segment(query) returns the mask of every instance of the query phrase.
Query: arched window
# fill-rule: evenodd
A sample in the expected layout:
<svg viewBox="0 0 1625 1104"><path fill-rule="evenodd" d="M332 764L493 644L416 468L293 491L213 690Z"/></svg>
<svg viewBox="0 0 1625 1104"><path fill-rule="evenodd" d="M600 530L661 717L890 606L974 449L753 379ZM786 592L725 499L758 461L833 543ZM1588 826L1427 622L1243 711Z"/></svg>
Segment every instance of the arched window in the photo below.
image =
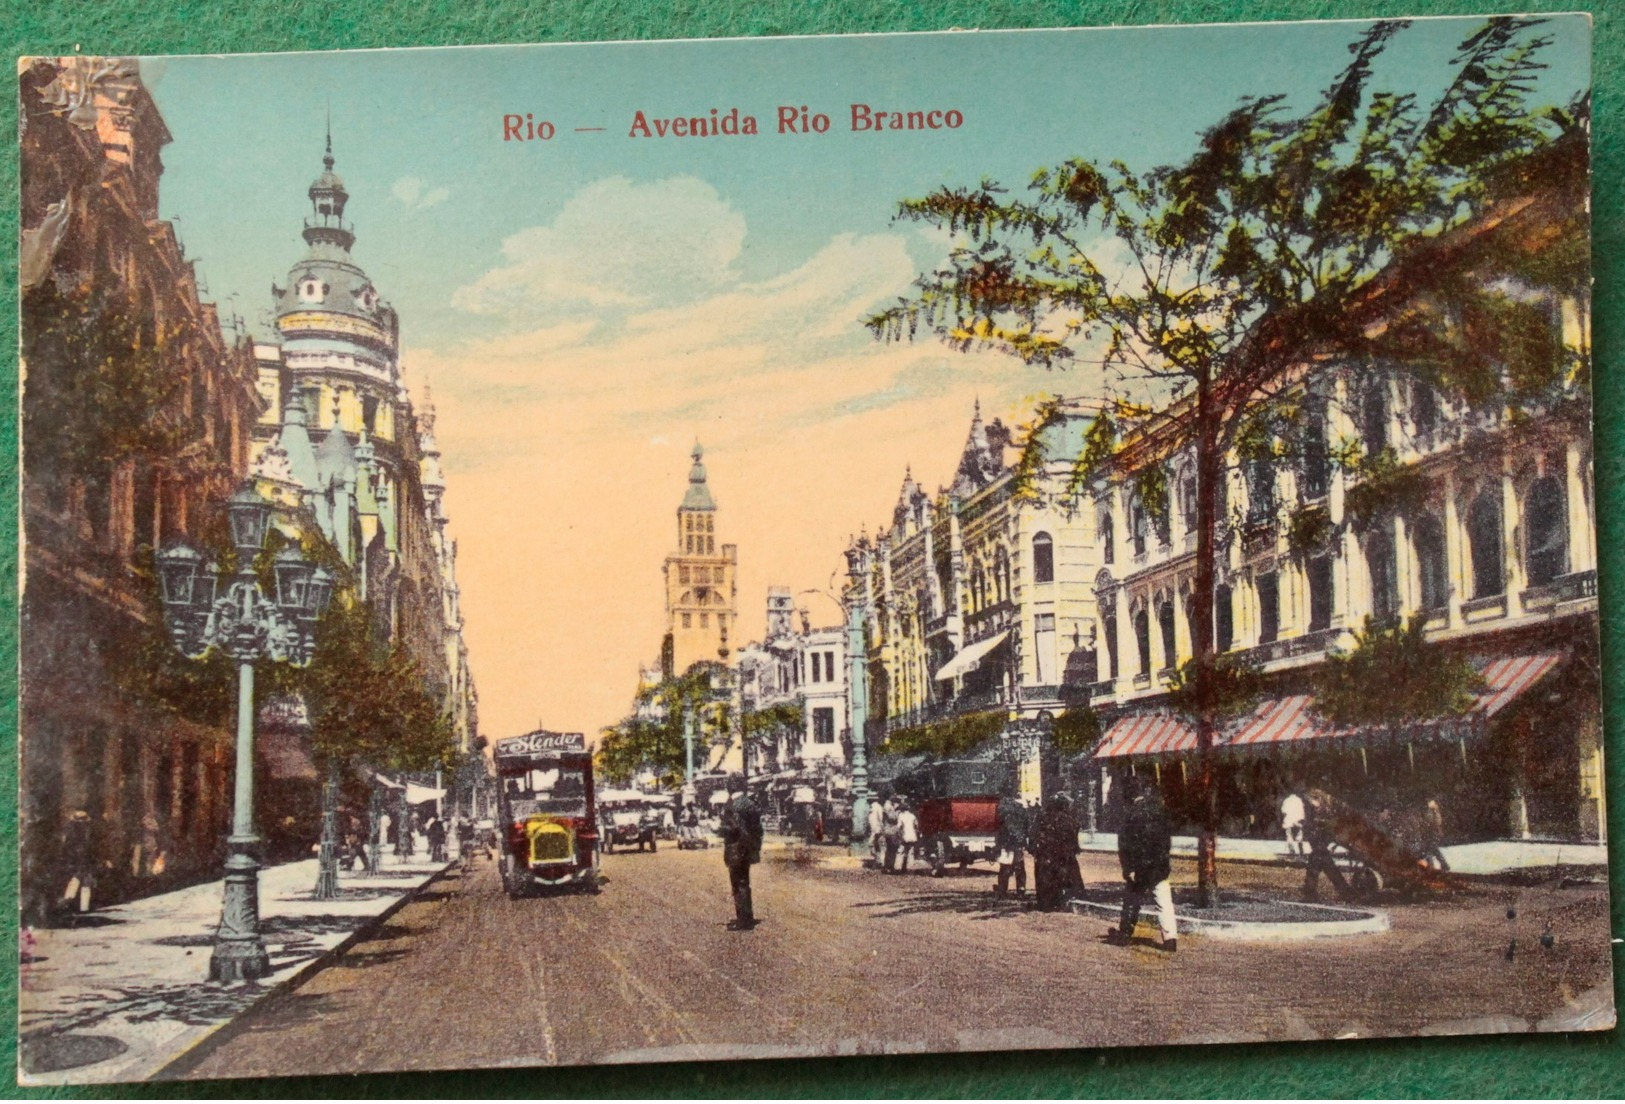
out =
<svg viewBox="0 0 1625 1104"><path fill-rule="evenodd" d="M1275 571L1257 575L1255 583L1259 612L1259 644L1273 643L1278 637L1280 623L1279 610L1279 579Z"/></svg>
<svg viewBox="0 0 1625 1104"><path fill-rule="evenodd" d="M1103 563L1110 564L1115 563L1115 540L1113 516L1109 509L1103 509L1098 515L1097 530L1102 551Z"/></svg>
<svg viewBox="0 0 1625 1104"><path fill-rule="evenodd" d="M1449 579L1443 528L1438 519L1432 516L1425 516L1415 520L1412 526L1412 538L1420 576L1420 607L1425 612L1438 610L1447 606L1449 594Z"/></svg>
<svg viewBox="0 0 1625 1104"><path fill-rule="evenodd" d="M997 601L1008 601L1011 595L1010 568L1008 555L1001 545L997 550L995 560L995 585L997 593Z"/></svg>
<svg viewBox="0 0 1625 1104"><path fill-rule="evenodd" d="M1215 616L1214 620L1217 652L1228 652L1234 643L1234 627L1232 589L1228 584L1218 584L1215 588Z"/></svg>
<svg viewBox="0 0 1625 1104"><path fill-rule="evenodd" d="M1134 627L1140 662L1139 671L1140 675L1149 675L1150 671L1151 656L1149 632L1149 614L1146 608L1142 607L1134 613Z"/></svg>
<svg viewBox="0 0 1625 1104"><path fill-rule="evenodd" d="M1102 632L1104 636L1108 660L1109 678L1115 680L1119 674L1118 660L1117 621L1115 609L1102 614Z"/></svg>
<svg viewBox="0 0 1625 1104"><path fill-rule="evenodd" d="M1371 611L1373 619L1380 623L1395 621L1399 612L1398 584L1393 531L1385 522L1366 540L1366 550L1371 589Z"/></svg>
<svg viewBox="0 0 1625 1104"><path fill-rule="evenodd" d="M1306 401L1302 414L1301 469L1300 496L1306 500L1320 499L1327 494L1330 478L1330 465L1326 421L1326 407L1324 399L1316 397Z"/></svg>
<svg viewBox="0 0 1625 1104"><path fill-rule="evenodd" d="M1048 583L1054 580L1053 542L1049 533L1041 532L1032 537L1032 548L1033 574L1035 583Z"/></svg>
<svg viewBox="0 0 1625 1104"><path fill-rule="evenodd" d="M1368 380L1361 393L1360 410L1360 431L1367 457L1375 456L1389 445L1389 412L1388 381L1380 375Z"/></svg>
<svg viewBox="0 0 1625 1104"><path fill-rule="evenodd" d="M1148 522L1147 512L1139 498L1137 494L1130 500L1129 511L1129 518L1133 551L1135 556L1143 556L1146 551Z"/></svg>
<svg viewBox="0 0 1625 1104"><path fill-rule="evenodd" d="M1306 565L1305 571L1309 597L1310 612L1308 630L1314 632L1329 629L1334 605L1332 560L1330 556L1323 555L1310 558Z"/></svg>
<svg viewBox="0 0 1625 1104"><path fill-rule="evenodd" d="M1563 486L1556 478L1549 476L1537 480L1529 489L1525 504L1525 522L1527 550L1526 567L1529 583L1534 586L1548 583L1566 572L1568 565L1566 499Z"/></svg>
<svg viewBox="0 0 1625 1104"><path fill-rule="evenodd" d="M1274 518L1275 474L1274 459L1270 457L1257 457L1247 461L1245 467L1248 496L1247 523L1251 525L1261 525L1269 523Z"/></svg>
<svg viewBox="0 0 1625 1104"><path fill-rule="evenodd" d="M1162 638L1164 667L1171 668L1176 665L1177 655L1175 644L1175 613L1174 604L1171 599L1165 599L1158 604L1157 612L1159 624L1159 631Z"/></svg>
<svg viewBox="0 0 1625 1104"><path fill-rule="evenodd" d="M1480 493L1473 502L1468 512L1467 527L1472 564L1475 599L1498 596L1504 593L1505 581L1503 558L1503 532L1500 487L1490 486Z"/></svg>

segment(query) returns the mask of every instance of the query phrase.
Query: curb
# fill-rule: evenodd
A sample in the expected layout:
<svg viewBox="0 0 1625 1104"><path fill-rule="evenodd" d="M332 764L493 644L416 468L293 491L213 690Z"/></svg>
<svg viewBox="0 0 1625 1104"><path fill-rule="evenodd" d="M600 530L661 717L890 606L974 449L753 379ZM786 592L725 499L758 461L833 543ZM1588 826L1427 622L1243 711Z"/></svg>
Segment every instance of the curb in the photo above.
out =
<svg viewBox="0 0 1625 1104"><path fill-rule="evenodd" d="M295 990L331 964L354 946L375 934L389 918L413 901L459 863L452 859L443 867L429 875L423 882L404 893L378 914L367 918L340 942L309 961L288 976L267 987L262 994L230 1019L210 1028L176 1053L161 1059L161 1064L128 1077L121 1077L120 1081L165 1081L183 1079L188 1069L207 1054L201 1052L205 1046L218 1045L231 1039L236 1028L269 1000Z"/></svg>
<svg viewBox="0 0 1625 1104"><path fill-rule="evenodd" d="M1254 942L1286 942L1381 933L1390 930L1390 921L1386 912L1329 905L1314 905L1315 910L1341 915L1345 918L1320 921L1241 921L1177 916L1180 934L1201 934L1210 938ZM1120 907L1099 902L1072 900L1067 904L1072 913L1114 920L1120 917ZM1157 917L1158 909L1145 909L1141 914L1143 919Z"/></svg>

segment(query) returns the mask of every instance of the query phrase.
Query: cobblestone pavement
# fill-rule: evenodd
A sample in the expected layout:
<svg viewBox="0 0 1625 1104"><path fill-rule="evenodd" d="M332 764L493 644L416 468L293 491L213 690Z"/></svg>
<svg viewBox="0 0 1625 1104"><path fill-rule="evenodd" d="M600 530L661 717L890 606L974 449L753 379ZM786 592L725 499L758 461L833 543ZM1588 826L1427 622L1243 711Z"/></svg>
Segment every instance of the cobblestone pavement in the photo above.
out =
<svg viewBox="0 0 1625 1104"><path fill-rule="evenodd" d="M166 1076L201 1078L378 1070L878 1052L1296 1039L1598 1027L1613 1023L1605 888L1596 884L1481 885L1449 900L1390 904L1392 931L1302 944L1250 944L1185 937L1173 956L1146 945L1120 949L1102 943L1103 922L1066 913L1041 914L991 896L992 874L976 869L940 880L822 864L795 848L770 853L755 874L758 929L730 932L727 878L717 852L670 851L609 856L603 894L506 899L489 862L466 877L453 874L300 988L269 1000L168 1069ZM1290 869L1225 866L1227 884L1267 893L1287 893L1298 875ZM1085 856L1085 879L1104 883L1117 873L1109 856ZM1175 882L1194 880L1190 863L1176 863Z"/></svg>

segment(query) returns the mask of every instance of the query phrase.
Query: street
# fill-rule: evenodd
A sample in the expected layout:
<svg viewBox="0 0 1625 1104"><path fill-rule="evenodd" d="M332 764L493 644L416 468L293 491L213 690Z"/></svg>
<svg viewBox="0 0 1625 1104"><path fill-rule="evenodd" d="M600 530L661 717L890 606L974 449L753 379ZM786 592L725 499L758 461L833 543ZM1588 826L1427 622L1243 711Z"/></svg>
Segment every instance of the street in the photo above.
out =
<svg viewBox="0 0 1625 1104"><path fill-rule="evenodd" d="M988 895L993 876L979 868L939 880L856 869L830 849L770 848L755 871L757 930L730 933L727 881L718 850L681 852L668 845L656 854L618 853L605 859L603 893L508 900L491 863L482 858L470 876L453 871L307 983L262 1005L165 1071L167 1077L206 1078L414 1069L969 1049L1007 1049L1525 1030L1609 982L1606 895L1602 884L1478 885L1451 900L1390 904L1391 932L1277 945L1182 937L1178 954L1101 944L1104 922L1068 913L1041 914ZM1286 867L1226 863L1224 883L1287 897L1302 875ZM1083 872L1090 885L1115 879L1112 856L1087 855ZM1175 881L1194 883L1191 864L1175 861Z"/></svg>

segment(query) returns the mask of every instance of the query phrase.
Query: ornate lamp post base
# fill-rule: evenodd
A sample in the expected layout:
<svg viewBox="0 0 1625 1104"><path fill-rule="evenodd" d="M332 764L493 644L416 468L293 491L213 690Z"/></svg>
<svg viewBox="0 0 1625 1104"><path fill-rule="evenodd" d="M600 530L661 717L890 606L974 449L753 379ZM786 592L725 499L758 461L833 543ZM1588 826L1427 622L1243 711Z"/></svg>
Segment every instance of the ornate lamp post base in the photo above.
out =
<svg viewBox="0 0 1625 1104"><path fill-rule="evenodd" d="M210 961L210 981L226 982L254 980L267 976L271 971L268 954L259 932L258 897L258 864L250 851L257 838L232 835L228 841L231 851L225 865L223 913Z"/></svg>

